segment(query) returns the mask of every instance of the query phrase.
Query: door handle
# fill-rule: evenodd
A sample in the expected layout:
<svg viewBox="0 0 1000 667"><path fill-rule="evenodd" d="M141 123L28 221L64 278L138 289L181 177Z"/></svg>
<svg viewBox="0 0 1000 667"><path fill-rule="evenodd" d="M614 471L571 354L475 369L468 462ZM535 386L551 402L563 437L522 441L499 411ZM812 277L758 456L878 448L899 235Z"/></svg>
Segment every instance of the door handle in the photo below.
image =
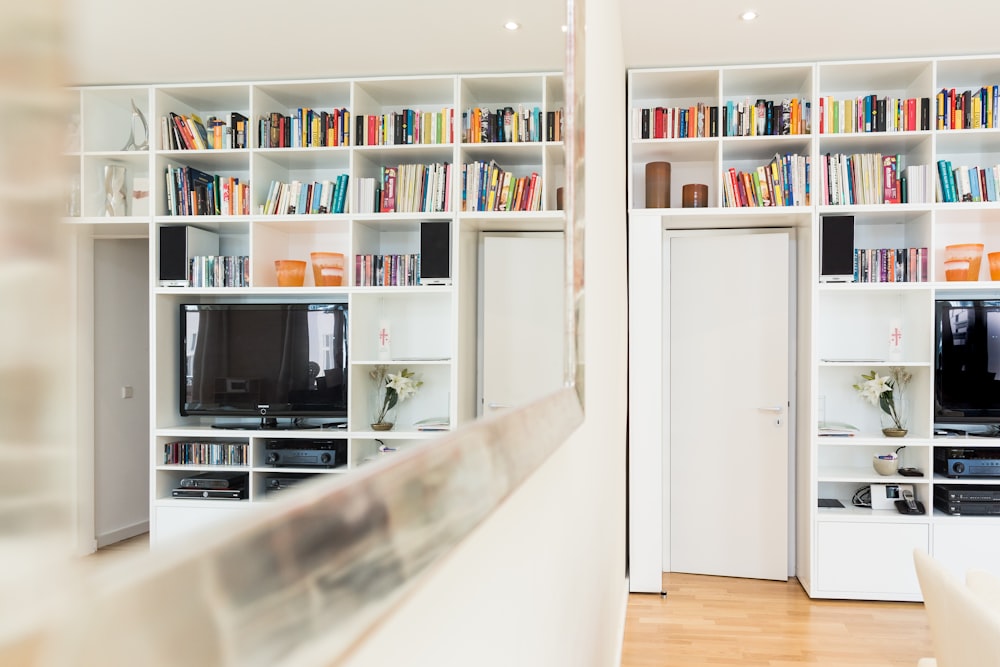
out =
<svg viewBox="0 0 1000 667"><path fill-rule="evenodd" d="M509 408L512 406L508 405L491 402L486 405L490 409L500 409Z"/></svg>
<svg viewBox="0 0 1000 667"><path fill-rule="evenodd" d="M776 413L780 414L783 410L783 406L764 406L762 407L758 407L758 410L764 412L769 412Z"/></svg>

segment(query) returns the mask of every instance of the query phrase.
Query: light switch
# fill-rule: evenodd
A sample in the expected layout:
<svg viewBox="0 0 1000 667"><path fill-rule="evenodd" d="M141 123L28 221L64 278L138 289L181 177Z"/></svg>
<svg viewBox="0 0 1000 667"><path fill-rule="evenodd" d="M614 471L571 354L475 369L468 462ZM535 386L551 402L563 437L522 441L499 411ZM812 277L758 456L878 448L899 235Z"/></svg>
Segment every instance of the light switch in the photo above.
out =
<svg viewBox="0 0 1000 667"><path fill-rule="evenodd" d="M121 399L128 399L133 398L134 394L134 390L133 386L127 385L121 387Z"/></svg>

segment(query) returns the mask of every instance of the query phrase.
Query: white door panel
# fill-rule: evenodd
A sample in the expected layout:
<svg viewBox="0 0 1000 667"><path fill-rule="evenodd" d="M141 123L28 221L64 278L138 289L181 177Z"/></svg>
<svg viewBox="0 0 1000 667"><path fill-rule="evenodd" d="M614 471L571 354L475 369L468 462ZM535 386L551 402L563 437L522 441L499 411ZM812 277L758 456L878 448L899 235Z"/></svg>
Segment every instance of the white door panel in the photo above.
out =
<svg viewBox="0 0 1000 667"><path fill-rule="evenodd" d="M525 404L558 389L563 383L564 279L564 242L562 233L485 234L481 236L480 281L480 379L479 414L484 415L496 410Z"/></svg>
<svg viewBox="0 0 1000 667"><path fill-rule="evenodd" d="M669 372L667 443L668 448L669 563L671 571L784 580L788 575L789 449L789 233L779 230L749 231L667 236L669 333L665 351Z"/></svg>

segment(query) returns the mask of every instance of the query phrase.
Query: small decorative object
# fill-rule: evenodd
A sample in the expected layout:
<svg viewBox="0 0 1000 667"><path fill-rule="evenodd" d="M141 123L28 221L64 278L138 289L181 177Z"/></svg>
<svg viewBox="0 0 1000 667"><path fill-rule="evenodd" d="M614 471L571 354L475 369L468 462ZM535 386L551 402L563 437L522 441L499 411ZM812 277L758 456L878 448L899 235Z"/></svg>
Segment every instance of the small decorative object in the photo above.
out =
<svg viewBox="0 0 1000 667"><path fill-rule="evenodd" d="M105 213L107 217L127 216L126 207L126 190L125 186L126 176L126 166L109 164L104 167Z"/></svg>
<svg viewBox="0 0 1000 667"><path fill-rule="evenodd" d="M405 368L398 374L389 373L387 365L379 365L371 370L369 374L373 382L374 391L371 404L373 408L371 428L376 431L389 431L395 426L396 413L399 403L414 395L423 382L415 378L415 373Z"/></svg>
<svg viewBox="0 0 1000 667"><path fill-rule="evenodd" d="M645 208L670 208L671 167L670 162L656 161L647 163L645 167Z"/></svg>
<svg viewBox="0 0 1000 667"><path fill-rule="evenodd" d="M339 286L343 284L344 270L344 256L342 253L328 252L312 252L310 256L312 264L314 277L314 282L316 286Z"/></svg>
<svg viewBox="0 0 1000 667"><path fill-rule="evenodd" d="M131 214L134 216L147 216L149 213L149 199L150 191L148 178L136 176L133 180L131 191Z"/></svg>
<svg viewBox="0 0 1000 667"><path fill-rule="evenodd" d="M377 346L378 350L377 355L377 359L386 361L391 359L391 337L389 324L387 320L380 320L377 339Z"/></svg>
<svg viewBox="0 0 1000 667"><path fill-rule="evenodd" d="M682 187L682 204L684 208L699 208L708 206L708 186L704 184L687 184Z"/></svg>
<svg viewBox="0 0 1000 667"><path fill-rule="evenodd" d="M563 196L564 191L563 187L557 187L556 190L556 210L564 210L564 201Z"/></svg>
<svg viewBox="0 0 1000 667"><path fill-rule="evenodd" d="M873 456L873 469L880 475L887 476L895 474L898 468L898 456L894 453L879 455Z"/></svg>
<svg viewBox="0 0 1000 667"><path fill-rule="evenodd" d="M303 286L306 266L306 261L285 259L286 260L275 260L275 269L279 287L299 287Z"/></svg>
<svg viewBox="0 0 1000 667"><path fill-rule="evenodd" d="M888 359L891 361L898 361L902 359L903 351L903 330L901 318L890 318L888 337Z"/></svg>
<svg viewBox="0 0 1000 667"><path fill-rule="evenodd" d="M132 109L131 120L130 134L125 146L121 149L124 151L135 150L139 151L148 149L148 128L146 120L139 108L135 104L134 99L130 99ZM137 121L141 124L141 134L139 138L136 137Z"/></svg>
<svg viewBox="0 0 1000 667"><path fill-rule="evenodd" d="M904 390L912 378L912 374L901 367L891 367L888 376L880 376L874 369L870 373L861 375L864 382L852 385L866 401L879 408L882 421L882 433L888 437L902 437L907 434L906 415L904 396Z"/></svg>
<svg viewBox="0 0 1000 667"><path fill-rule="evenodd" d="M1000 252L993 252L988 254L988 258L991 280L996 281L1000 280Z"/></svg>
<svg viewBox="0 0 1000 667"><path fill-rule="evenodd" d="M945 276L947 281L961 280L978 282L984 245L980 243L950 244L945 247L944 261L945 265ZM966 262L964 275L962 262Z"/></svg>

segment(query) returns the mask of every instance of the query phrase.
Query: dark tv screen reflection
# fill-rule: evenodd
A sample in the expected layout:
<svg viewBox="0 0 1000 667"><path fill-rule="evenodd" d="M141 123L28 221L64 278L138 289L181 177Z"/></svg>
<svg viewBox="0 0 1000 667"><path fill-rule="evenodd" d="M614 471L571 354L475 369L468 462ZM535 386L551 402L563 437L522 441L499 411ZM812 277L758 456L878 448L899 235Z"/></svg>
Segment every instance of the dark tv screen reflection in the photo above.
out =
<svg viewBox="0 0 1000 667"><path fill-rule="evenodd" d="M1000 424L1000 300L973 299L969 300L940 300L936 301L935 332L935 367L934 372L935 422L943 424L980 423Z"/></svg>
<svg viewBox="0 0 1000 667"><path fill-rule="evenodd" d="M241 417L316 417L347 418L348 372L347 305L342 303L289 304L181 304L180 411L182 415Z"/></svg>

